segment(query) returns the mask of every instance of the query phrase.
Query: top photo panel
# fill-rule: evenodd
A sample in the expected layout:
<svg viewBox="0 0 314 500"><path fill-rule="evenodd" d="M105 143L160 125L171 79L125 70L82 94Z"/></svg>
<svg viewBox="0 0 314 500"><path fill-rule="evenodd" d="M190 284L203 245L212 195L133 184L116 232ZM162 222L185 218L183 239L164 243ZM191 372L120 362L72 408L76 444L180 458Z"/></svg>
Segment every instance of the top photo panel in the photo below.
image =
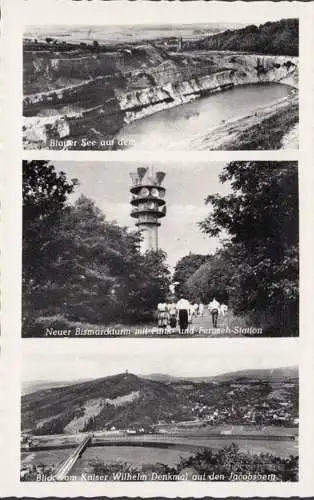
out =
<svg viewBox="0 0 314 500"><path fill-rule="evenodd" d="M298 149L298 119L299 20L294 18L284 19L280 18L261 23L239 23L231 22L217 23L104 26L47 26L27 26L24 31L23 50L23 137L24 149L73 150L174 150L181 151Z"/></svg>

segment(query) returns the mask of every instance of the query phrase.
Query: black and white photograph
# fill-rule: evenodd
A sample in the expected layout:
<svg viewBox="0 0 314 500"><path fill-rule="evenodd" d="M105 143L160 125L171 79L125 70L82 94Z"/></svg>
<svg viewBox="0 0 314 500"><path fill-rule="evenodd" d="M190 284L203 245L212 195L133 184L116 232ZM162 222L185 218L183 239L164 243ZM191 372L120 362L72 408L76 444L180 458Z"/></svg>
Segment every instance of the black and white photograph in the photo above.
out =
<svg viewBox="0 0 314 500"><path fill-rule="evenodd" d="M122 340L116 349L117 340L108 339L104 349L102 340L56 341L52 350L47 342L30 341L23 343L23 388L21 418L21 480L42 482L63 481L197 481L291 482L298 480L298 358L297 339L272 339L260 342L258 350L255 342L192 340L184 341L170 340L165 350L160 340Z"/></svg>
<svg viewBox="0 0 314 500"><path fill-rule="evenodd" d="M93 26L66 25L52 26L25 26L23 45L23 141L25 149L76 150L173 150L179 151L208 150L259 150L298 149L298 128L299 20L295 18L271 18L265 22L255 18L252 23L216 22L188 24L136 24Z"/></svg>
<svg viewBox="0 0 314 500"><path fill-rule="evenodd" d="M214 162L210 161L172 161L151 163L114 161L101 162L25 160L23 164L23 211L22 336L27 337L59 338L64 337L159 337L163 338L208 337L290 337L299 335L299 247L298 164L292 161L273 162L249 161Z"/></svg>
<svg viewBox="0 0 314 500"><path fill-rule="evenodd" d="M2 160L0 242L0 373L0 441L3 445L0 470L0 499L163 500L293 499L310 498L314 490L314 373L313 369L314 197L314 116L314 0L0 0L3 128L0 150Z"/></svg>

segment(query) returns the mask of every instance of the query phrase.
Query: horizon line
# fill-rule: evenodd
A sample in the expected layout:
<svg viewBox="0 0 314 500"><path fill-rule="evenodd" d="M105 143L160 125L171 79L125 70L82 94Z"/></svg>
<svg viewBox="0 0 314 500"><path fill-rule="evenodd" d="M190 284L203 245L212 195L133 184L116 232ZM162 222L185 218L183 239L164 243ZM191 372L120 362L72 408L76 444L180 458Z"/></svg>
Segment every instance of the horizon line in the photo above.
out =
<svg viewBox="0 0 314 500"><path fill-rule="evenodd" d="M296 369L299 373L299 367L296 363L296 365L288 365L278 366L266 368L242 368L240 369L222 372L210 375L173 375L169 373L159 372L139 373L129 372L128 370L115 373L108 374L94 378L87 378L62 380L40 379L36 379L22 380L22 385L26 383L42 382L43 383L67 383L73 381L78 383L82 383L90 381L93 381L105 378L117 376L125 374L129 375L133 375L139 378L151 375L158 375L171 377L179 379L193 379L212 378L229 374L234 374L245 371L268 371L282 369Z"/></svg>

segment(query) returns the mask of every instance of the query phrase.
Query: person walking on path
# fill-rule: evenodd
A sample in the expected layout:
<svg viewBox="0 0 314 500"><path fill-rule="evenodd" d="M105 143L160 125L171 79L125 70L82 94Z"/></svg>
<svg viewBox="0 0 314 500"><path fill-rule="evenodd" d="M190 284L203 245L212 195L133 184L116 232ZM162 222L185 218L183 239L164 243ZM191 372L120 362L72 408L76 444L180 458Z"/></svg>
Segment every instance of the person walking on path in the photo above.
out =
<svg viewBox="0 0 314 500"><path fill-rule="evenodd" d="M201 303L199 305L199 315L202 319L203 318L204 312L204 305L205 304Z"/></svg>
<svg viewBox="0 0 314 500"><path fill-rule="evenodd" d="M213 328L217 328L217 322L220 304L219 303L214 297L212 301L209 303L208 308L211 314L212 318L212 322Z"/></svg>
<svg viewBox="0 0 314 500"><path fill-rule="evenodd" d="M169 316L168 313L168 308L166 303L159 303L157 307L157 317L158 327L162 329L166 329L168 325Z"/></svg>
<svg viewBox="0 0 314 500"><path fill-rule="evenodd" d="M223 317L224 317L228 310L228 306L226 304L222 303L220 306L220 312Z"/></svg>
<svg viewBox="0 0 314 500"><path fill-rule="evenodd" d="M171 329L176 328L177 320L177 311L176 304L174 303L172 303L168 305L169 319L169 325Z"/></svg>
<svg viewBox="0 0 314 500"><path fill-rule="evenodd" d="M178 312L178 316L180 331L180 333L182 333L187 329L189 322L189 316L190 304L188 300L184 299L183 295L177 303L176 307Z"/></svg>

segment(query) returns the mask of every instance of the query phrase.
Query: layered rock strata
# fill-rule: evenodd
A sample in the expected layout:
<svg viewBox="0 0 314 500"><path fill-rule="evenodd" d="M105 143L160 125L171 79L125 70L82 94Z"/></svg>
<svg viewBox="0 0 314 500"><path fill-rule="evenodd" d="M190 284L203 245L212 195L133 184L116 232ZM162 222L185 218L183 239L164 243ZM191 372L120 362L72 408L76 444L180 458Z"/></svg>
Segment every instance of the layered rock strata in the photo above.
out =
<svg viewBox="0 0 314 500"><path fill-rule="evenodd" d="M120 146L112 140L125 124L140 119L162 110L183 104L192 100L240 85L273 82L280 82L298 88L298 58L282 56L261 56L245 54L210 52L201 51L176 54L164 51L151 44L108 52L86 53L86 49L81 49L59 52L52 50L28 50L27 44L24 49L24 148L73 149L113 149Z"/></svg>

